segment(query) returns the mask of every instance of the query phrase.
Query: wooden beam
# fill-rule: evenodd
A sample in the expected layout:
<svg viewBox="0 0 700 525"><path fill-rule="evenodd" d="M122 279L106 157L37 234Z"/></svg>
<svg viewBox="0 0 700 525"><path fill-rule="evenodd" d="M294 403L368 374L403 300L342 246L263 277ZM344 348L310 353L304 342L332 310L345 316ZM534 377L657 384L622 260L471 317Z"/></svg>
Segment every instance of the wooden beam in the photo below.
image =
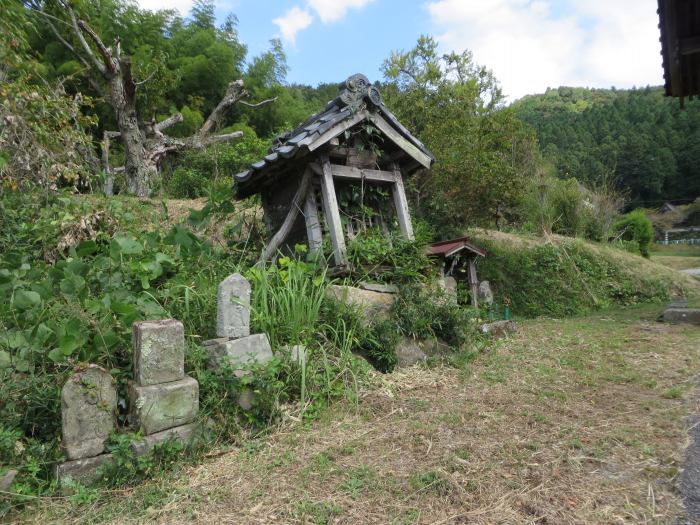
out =
<svg viewBox="0 0 700 525"><path fill-rule="evenodd" d="M324 154L320 156L322 164L321 184L322 192L324 213L330 236L333 250L334 259L337 266L342 266L346 264L346 249L339 209L333 179L332 170L328 155Z"/></svg>
<svg viewBox="0 0 700 525"><path fill-rule="evenodd" d="M271 258L277 251L288 235L297 217L299 211L304 202L309 188L313 171L307 167L302 177L299 185L291 203L286 217L281 226L264 249L259 262L265 261Z"/></svg>
<svg viewBox="0 0 700 525"><path fill-rule="evenodd" d="M310 152L324 145L333 138L339 135L368 117L369 113L365 110L364 110L357 113L348 120L344 120L332 127L310 143L307 146Z"/></svg>
<svg viewBox="0 0 700 525"><path fill-rule="evenodd" d="M471 257L469 260L469 272L468 277L470 287L472 307L478 308L478 283L476 269L475 257Z"/></svg>
<svg viewBox="0 0 700 525"><path fill-rule="evenodd" d="M414 237L410 216L407 200L400 170L397 164L393 163L394 172L393 173L395 182L392 186L392 190L393 198L400 229L405 238L413 241Z"/></svg>
<svg viewBox="0 0 700 525"><path fill-rule="evenodd" d="M700 53L700 37L696 36L691 37L687 37L680 40L679 46L681 55L689 55L693 54Z"/></svg>
<svg viewBox="0 0 700 525"><path fill-rule="evenodd" d="M381 131L393 142L424 167L430 169L432 160L418 148L402 136L389 124L385 120L379 116L374 114L369 114L368 117L377 127Z"/></svg>
<svg viewBox="0 0 700 525"><path fill-rule="evenodd" d="M316 197L313 185L310 185L309 189L308 189L304 206L304 212L309 248L309 252L314 255L318 254L322 247L322 243L323 239L321 225L319 221L317 212L318 208Z"/></svg>
<svg viewBox="0 0 700 525"><path fill-rule="evenodd" d="M334 164L330 164L333 177L346 180L363 180L375 182L391 183L395 183L395 173L381 170L365 169ZM320 175L322 174L322 169L317 163L312 163L311 166L314 171Z"/></svg>

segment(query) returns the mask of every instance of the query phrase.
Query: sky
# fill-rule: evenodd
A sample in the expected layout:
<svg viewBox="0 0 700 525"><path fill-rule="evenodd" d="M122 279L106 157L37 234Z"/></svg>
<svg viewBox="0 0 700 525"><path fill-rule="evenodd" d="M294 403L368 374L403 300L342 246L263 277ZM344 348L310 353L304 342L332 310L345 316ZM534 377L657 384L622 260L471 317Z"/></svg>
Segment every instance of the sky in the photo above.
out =
<svg viewBox="0 0 700 525"><path fill-rule="evenodd" d="M443 52L471 50L476 62L492 70L510 101L527 94L542 93L549 87L567 86L627 88L663 84L656 0L216 0L218 21L223 21L229 12L238 16L241 40L248 45L250 58L265 51L271 38L281 38L288 58L288 82L315 85L322 82L338 82L355 73L364 73L372 81L381 79L381 64L395 50L409 50L421 34L434 36ZM193 0L136 0L143 8L175 7L186 17Z"/></svg>

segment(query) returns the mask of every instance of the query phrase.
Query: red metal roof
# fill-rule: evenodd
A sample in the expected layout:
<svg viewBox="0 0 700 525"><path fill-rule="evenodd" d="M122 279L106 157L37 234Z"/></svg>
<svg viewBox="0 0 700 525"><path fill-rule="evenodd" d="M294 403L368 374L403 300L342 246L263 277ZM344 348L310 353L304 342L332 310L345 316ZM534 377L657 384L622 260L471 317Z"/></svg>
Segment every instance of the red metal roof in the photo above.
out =
<svg viewBox="0 0 700 525"><path fill-rule="evenodd" d="M486 256L487 252L483 249L478 247L471 243L467 237L462 237L454 239L447 240L434 243L427 248L427 255L434 256L449 257L462 250L468 250L480 256Z"/></svg>

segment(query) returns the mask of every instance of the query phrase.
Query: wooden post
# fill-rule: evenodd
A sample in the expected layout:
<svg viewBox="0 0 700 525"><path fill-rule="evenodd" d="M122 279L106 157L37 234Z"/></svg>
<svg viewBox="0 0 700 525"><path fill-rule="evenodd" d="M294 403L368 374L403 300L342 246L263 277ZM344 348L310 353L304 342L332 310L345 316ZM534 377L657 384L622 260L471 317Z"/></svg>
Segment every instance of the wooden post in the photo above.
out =
<svg viewBox="0 0 700 525"><path fill-rule="evenodd" d="M334 259L337 266L341 266L346 264L346 249L339 209L334 185L331 165L327 154L322 154L320 158L322 165L321 183L324 213L326 220L332 244Z"/></svg>
<svg viewBox="0 0 700 525"><path fill-rule="evenodd" d="M471 257L469 260L469 281L471 296L472 307L478 308L478 283L476 271L475 257Z"/></svg>
<svg viewBox="0 0 700 525"><path fill-rule="evenodd" d="M413 240L414 236L406 197L400 169L396 163L393 164L393 169L395 180L392 186L392 193L400 229L403 235L409 240Z"/></svg>
<svg viewBox="0 0 700 525"><path fill-rule="evenodd" d="M309 187L304 205L304 214L310 253L315 255L321 250L322 244L322 232L317 211L318 207L315 192L313 185Z"/></svg>

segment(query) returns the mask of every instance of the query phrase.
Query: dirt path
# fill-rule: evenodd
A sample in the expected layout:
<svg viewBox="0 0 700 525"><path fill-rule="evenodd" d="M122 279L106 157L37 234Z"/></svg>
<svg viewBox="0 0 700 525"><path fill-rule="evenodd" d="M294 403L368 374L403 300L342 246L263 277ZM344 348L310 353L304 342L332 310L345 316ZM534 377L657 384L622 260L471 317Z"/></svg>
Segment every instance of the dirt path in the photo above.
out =
<svg viewBox="0 0 700 525"><path fill-rule="evenodd" d="M414 369L378 378L357 405L339 403L308 427L289 423L271 435L239 449L146 484L79 505L62 502L45 502L32 517L36 522L90 522L363 524L370 523L419 524L493 523L516 524L674 523L683 511L677 489L686 436L687 415L691 412L690 392L700 363L700 340L696 327L655 323L658 307L572 319L523 322L520 333L471 360L464 355L457 368Z"/></svg>

